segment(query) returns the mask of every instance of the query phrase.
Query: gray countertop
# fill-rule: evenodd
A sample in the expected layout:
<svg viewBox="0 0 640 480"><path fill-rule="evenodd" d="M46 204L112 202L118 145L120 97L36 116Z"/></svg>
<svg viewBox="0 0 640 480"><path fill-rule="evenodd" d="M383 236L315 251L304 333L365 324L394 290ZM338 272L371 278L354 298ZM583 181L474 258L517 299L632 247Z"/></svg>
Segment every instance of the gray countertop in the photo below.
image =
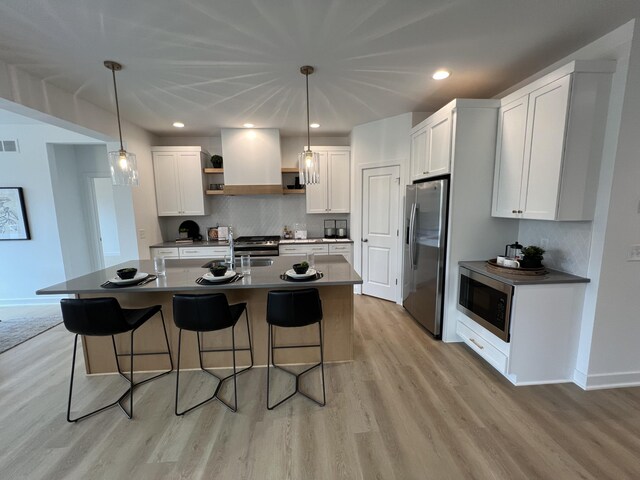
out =
<svg viewBox="0 0 640 480"><path fill-rule="evenodd" d="M488 270L486 261L460 261L459 265L473 271L514 286L531 285L557 284L566 283L589 283L590 279L547 268L548 273L544 275L534 276L529 276L502 274L497 274Z"/></svg>
<svg viewBox="0 0 640 480"><path fill-rule="evenodd" d="M222 241L212 242L204 241L188 243L178 243L175 241L167 241L152 245L149 248L160 248L183 247L226 247L229 245L228 241ZM306 239L280 239L279 244L309 244L324 243L328 244L341 243L353 243L353 240L346 238L336 239L314 238L310 238Z"/></svg>
<svg viewBox="0 0 640 480"><path fill-rule="evenodd" d="M323 273L323 278L306 282L291 282L280 279L280 275L289 269L295 263L304 261L305 256L292 256L272 257L274 265L261 267L251 267L251 275L246 275L242 280L229 284L203 286L194 281L209 270L201 267L208 261L205 259L179 259L166 261L166 276L145 285L116 288L103 288L99 286L116 275L116 270L125 267L135 267L140 272L153 273L154 269L152 260L130 261L38 290L36 294L57 294L102 293L108 295L117 293L197 291L258 288L301 288L361 284L362 280L342 255L329 255L316 257L315 268Z"/></svg>
<svg viewBox="0 0 640 480"><path fill-rule="evenodd" d="M308 238L306 239L281 239L279 243L282 244L303 244L324 243L328 244L339 243L353 243L353 240L346 238Z"/></svg>

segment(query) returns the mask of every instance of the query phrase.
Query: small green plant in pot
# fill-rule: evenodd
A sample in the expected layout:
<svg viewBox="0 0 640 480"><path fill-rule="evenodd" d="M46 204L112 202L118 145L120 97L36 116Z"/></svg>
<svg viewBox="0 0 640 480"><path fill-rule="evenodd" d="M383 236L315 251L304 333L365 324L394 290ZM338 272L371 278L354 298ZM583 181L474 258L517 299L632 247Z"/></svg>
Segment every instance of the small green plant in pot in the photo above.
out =
<svg viewBox="0 0 640 480"><path fill-rule="evenodd" d="M537 268L542 267L542 263L543 257L545 250L540 247L531 245L523 248L522 251L523 257L520 262L520 266L523 268Z"/></svg>
<svg viewBox="0 0 640 480"><path fill-rule="evenodd" d="M309 268L309 264L305 261L298 264L293 264L293 268L296 274L305 274Z"/></svg>

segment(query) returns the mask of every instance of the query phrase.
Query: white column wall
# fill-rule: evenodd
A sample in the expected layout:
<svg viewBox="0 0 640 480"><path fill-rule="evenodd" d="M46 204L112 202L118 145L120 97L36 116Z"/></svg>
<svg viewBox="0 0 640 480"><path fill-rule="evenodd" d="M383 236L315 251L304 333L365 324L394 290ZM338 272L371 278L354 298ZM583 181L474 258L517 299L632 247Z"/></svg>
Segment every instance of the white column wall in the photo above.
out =
<svg viewBox="0 0 640 480"><path fill-rule="evenodd" d="M407 183L409 178L410 140L410 131L412 127L413 113L404 114L356 126L351 133L351 181L352 185L351 194L350 235L354 242L353 267L360 275L362 271L362 250L360 241L362 232L361 218L362 212L362 166L367 165L375 166L400 165L401 174L398 218L400 231L403 231L404 187ZM402 272L402 234L398 241L398 253L396 261L399 267L398 272ZM398 279L397 302L401 303L401 279ZM355 290L360 292L360 285Z"/></svg>
<svg viewBox="0 0 640 480"><path fill-rule="evenodd" d="M627 262L631 245L640 243L640 163L639 159L640 145L640 40L640 23L636 22L633 31L622 108L605 234L595 316L588 367L587 388L622 385L640 385L640 348L637 343L640 338L640 262Z"/></svg>

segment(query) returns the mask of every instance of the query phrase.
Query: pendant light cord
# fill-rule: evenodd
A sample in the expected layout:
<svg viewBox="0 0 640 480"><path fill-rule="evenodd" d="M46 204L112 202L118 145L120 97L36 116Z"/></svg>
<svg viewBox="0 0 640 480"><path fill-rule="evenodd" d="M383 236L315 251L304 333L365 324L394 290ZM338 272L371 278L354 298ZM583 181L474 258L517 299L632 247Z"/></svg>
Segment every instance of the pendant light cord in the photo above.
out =
<svg viewBox="0 0 640 480"><path fill-rule="evenodd" d="M307 115L307 138L308 136L307 143L307 151L311 151L310 144L310 124L309 103L309 93L308 82L309 72L305 73L306 83L306 93Z"/></svg>
<svg viewBox="0 0 640 480"><path fill-rule="evenodd" d="M111 67L112 74L113 80L115 97L117 116L119 134L120 144L120 150L122 151L124 150L123 146L121 126L119 107L117 88L115 74L115 68Z"/></svg>

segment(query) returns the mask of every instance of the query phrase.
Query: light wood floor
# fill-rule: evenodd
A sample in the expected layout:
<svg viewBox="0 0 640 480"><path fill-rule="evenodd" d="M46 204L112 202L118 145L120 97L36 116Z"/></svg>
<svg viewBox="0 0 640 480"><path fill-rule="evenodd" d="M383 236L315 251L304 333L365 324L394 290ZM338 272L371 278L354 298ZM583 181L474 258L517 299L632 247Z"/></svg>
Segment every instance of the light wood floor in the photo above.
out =
<svg viewBox="0 0 640 480"><path fill-rule="evenodd" d="M67 424L65 415L72 337L61 325L0 356L0 478L7 479L211 479L640 479L640 388L585 392L572 384L515 388L463 345L449 345L431 340L397 305L367 297L356 297L356 361L326 367L328 404L322 409L302 397L291 400L272 412L265 409L265 369L255 369L239 377L240 413L232 414L215 401L181 418L173 416L174 374L136 389L134 420L128 420L115 408L77 424ZM125 387L117 377L81 377L76 392L86 401L111 399ZM209 392L210 379L201 374L186 373L185 394L203 397Z"/></svg>

